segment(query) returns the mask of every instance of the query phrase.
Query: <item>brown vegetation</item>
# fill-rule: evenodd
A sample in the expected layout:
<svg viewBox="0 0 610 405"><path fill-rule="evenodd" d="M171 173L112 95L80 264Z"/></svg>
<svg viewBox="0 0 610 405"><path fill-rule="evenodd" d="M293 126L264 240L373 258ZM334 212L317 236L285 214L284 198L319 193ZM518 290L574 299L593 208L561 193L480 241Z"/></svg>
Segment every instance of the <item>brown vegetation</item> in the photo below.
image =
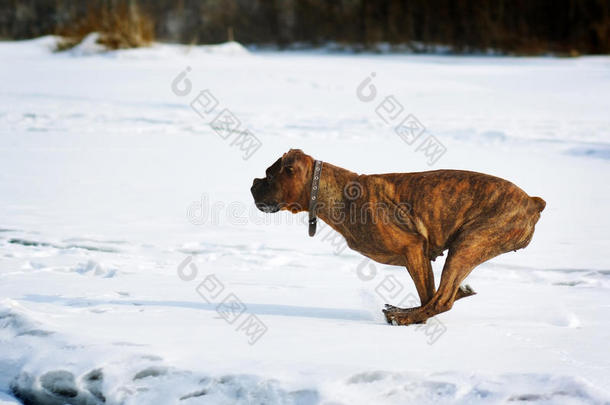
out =
<svg viewBox="0 0 610 405"><path fill-rule="evenodd" d="M154 25L151 17L142 11L135 1L115 3L106 2L100 3L90 3L84 16L56 27L55 33L63 38L58 44L58 50L68 49L81 42L86 35L96 31L99 35L98 43L109 49L120 49L138 47L149 45L154 40Z"/></svg>

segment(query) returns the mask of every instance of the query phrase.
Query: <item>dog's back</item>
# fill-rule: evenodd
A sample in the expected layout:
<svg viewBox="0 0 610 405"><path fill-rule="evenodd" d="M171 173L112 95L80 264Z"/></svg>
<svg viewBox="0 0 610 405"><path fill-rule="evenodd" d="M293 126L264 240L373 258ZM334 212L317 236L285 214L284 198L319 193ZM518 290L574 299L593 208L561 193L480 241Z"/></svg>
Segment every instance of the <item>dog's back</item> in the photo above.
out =
<svg viewBox="0 0 610 405"><path fill-rule="evenodd" d="M497 229L498 234L505 233L505 241L501 244L506 251L519 249L526 246L531 239L535 225L546 204L544 200L538 197L531 197L516 185L504 179L481 173L457 170L438 170L433 171L410 173L394 173L366 176L368 181L378 185L377 189L382 189L381 184L394 188L391 193L400 199L400 203L409 205L414 219L423 223L423 229L419 229L428 240L431 257L436 257L444 250L450 248L451 242L470 230L492 226Z"/></svg>

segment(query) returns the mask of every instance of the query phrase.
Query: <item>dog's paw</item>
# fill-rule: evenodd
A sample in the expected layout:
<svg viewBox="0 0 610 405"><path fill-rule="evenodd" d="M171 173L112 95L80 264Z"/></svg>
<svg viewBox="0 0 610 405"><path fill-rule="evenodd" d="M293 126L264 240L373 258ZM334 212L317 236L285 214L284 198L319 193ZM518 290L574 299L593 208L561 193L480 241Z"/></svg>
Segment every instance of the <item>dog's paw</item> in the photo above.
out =
<svg viewBox="0 0 610 405"><path fill-rule="evenodd" d="M474 295L476 295L476 293L472 288L470 285L466 284L467 285L460 286L457 292L455 300L459 299Z"/></svg>
<svg viewBox="0 0 610 405"><path fill-rule="evenodd" d="M394 321L394 316L393 318L392 314L394 311L386 309L383 309L382 312L384 313L385 319L388 324L393 325L391 324L397 325Z"/></svg>
<svg viewBox="0 0 610 405"><path fill-rule="evenodd" d="M420 307L415 307L407 308L397 307L389 304L385 304L383 311L394 312L407 312L412 311L418 308Z"/></svg>
<svg viewBox="0 0 610 405"><path fill-rule="evenodd" d="M397 307L389 304L385 304L383 312L393 312L397 311L406 310L403 308Z"/></svg>
<svg viewBox="0 0 610 405"><path fill-rule="evenodd" d="M412 316L412 312L417 308L410 308L406 309L395 307L390 305L386 305L386 309L382 310L384 314L387 323L394 325L408 325L416 323L425 323L425 320L417 322ZM390 309L387 308L390 307Z"/></svg>

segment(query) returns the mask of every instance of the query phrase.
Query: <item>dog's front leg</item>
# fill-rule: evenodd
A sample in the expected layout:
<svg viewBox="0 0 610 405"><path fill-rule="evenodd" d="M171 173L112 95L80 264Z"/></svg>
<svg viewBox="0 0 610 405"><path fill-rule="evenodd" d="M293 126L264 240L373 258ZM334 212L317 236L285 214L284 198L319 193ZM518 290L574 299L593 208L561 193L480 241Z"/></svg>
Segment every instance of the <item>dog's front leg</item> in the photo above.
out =
<svg viewBox="0 0 610 405"><path fill-rule="evenodd" d="M419 238L406 247L406 267L414 283L420 299L421 306L425 305L431 300L435 293L435 289L434 276L431 263L425 253L425 240ZM406 312L415 308L401 308L386 304L383 311L389 324L392 320L390 314L394 312Z"/></svg>
<svg viewBox="0 0 610 405"><path fill-rule="evenodd" d="M425 241L422 239L416 244L407 246L406 253L407 269L414 283L420 299L421 306L425 305L431 300L434 295L436 290L435 287L434 276L430 260L428 258L425 251Z"/></svg>

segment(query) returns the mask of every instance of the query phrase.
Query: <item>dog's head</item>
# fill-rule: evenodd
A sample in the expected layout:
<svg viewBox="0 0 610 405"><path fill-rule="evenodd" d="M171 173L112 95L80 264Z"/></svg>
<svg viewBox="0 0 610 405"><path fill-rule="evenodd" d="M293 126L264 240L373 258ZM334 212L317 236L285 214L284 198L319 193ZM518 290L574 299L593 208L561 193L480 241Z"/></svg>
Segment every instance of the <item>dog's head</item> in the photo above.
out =
<svg viewBox="0 0 610 405"><path fill-rule="evenodd" d="M308 209L314 159L299 149L291 149L280 158L267 169L265 178L255 178L251 190L257 207L263 212L271 213L283 210L289 210L294 213L300 212Z"/></svg>

